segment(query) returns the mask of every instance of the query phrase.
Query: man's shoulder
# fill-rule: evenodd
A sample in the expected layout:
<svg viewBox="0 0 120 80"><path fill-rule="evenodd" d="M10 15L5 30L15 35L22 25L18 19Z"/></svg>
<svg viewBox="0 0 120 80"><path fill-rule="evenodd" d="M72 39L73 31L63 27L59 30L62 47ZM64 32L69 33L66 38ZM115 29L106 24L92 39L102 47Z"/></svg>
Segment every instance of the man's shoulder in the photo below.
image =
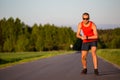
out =
<svg viewBox="0 0 120 80"><path fill-rule="evenodd" d="M96 24L92 21L88 21L91 22L92 24Z"/></svg>
<svg viewBox="0 0 120 80"><path fill-rule="evenodd" d="M91 23L95 23L93 21L89 21Z"/></svg>
<svg viewBox="0 0 120 80"><path fill-rule="evenodd" d="M78 25L81 26L82 22L79 22Z"/></svg>
<svg viewBox="0 0 120 80"><path fill-rule="evenodd" d="M78 23L80 24L84 22L82 22L82 21Z"/></svg>
<svg viewBox="0 0 120 80"><path fill-rule="evenodd" d="M83 21L79 22L79 23L80 27L83 23Z"/></svg>

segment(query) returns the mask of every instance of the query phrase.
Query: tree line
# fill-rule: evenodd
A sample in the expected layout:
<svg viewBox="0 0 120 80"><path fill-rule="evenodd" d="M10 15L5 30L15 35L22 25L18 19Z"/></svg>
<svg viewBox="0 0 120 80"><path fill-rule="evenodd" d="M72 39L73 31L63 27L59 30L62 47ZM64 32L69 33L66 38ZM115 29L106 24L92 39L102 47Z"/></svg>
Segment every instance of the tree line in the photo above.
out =
<svg viewBox="0 0 120 80"><path fill-rule="evenodd" d="M99 29L98 31L99 35L98 48L109 48L110 49L111 48L120 49L120 27L112 29L104 29L106 30Z"/></svg>
<svg viewBox="0 0 120 80"><path fill-rule="evenodd" d="M53 24L47 24L43 25L41 24L37 25L39 24L34 24L33 26L29 26L27 25L18 18L14 19L11 17L7 19L5 18L1 19L0 22L0 52L15 52L32 51L42 51L59 50L69 50L70 48L70 44L74 44L75 40L75 32L70 28L72 27L62 26L57 26Z"/></svg>
<svg viewBox="0 0 120 80"><path fill-rule="evenodd" d="M45 25L39 24L35 24L32 26L30 26L21 21L19 18L14 19L14 18L11 17L7 19L5 18L4 18L0 20L0 52L15 52L32 51L43 51L60 50L70 50L70 45L73 44L73 49L76 50L80 50L81 48L81 46L82 40L76 38L76 32L75 32L70 28L72 27L64 26L57 26L53 24L43 24ZM113 29L104 29L106 30L99 29L98 31L99 37L98 44L98 48L120 48L120 28L117 28Z"/></svg>

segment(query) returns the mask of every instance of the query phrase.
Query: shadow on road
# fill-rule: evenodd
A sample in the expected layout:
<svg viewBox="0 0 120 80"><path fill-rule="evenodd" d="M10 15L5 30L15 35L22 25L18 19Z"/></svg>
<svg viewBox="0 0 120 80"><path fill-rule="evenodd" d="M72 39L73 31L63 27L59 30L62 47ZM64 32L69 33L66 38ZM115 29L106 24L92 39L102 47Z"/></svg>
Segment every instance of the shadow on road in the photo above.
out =
<svg viewBox="0 0 120 80"><path fill-rule="evenodd" d="M120 74L120 70L116 71L105 71L101 72L99 76L111 75L115 75Z"/></svg>

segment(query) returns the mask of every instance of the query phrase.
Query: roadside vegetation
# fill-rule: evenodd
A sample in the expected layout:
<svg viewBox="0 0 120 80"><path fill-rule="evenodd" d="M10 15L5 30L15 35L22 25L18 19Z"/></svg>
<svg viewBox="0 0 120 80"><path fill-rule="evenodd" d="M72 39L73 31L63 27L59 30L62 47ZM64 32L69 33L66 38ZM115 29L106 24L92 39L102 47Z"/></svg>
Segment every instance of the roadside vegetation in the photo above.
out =
<svg viewBox="0 0 120 80"><path fill-rule="evenodd" d="M109 29L101 30L103 29L98 30L99 37L98 46L99 49L120 49L120 26L117 28L113 29Z"/></svg>
<svg viewBox="0 0 120 80"><path fill-rule="evenodd" d="M0 52L22 52L37 51L35 52L44 51L61 50L68 50L71 48L69 47L72 43L73 45L75 41L75 34L71 27L67 26L57 26L53 24L49 24L49 23L43 25L41 24L36 24L36 23L32 26L27 25L18 18L14 19L11 17L7 19L5 18L1 19L0 22Z"/></svg>
<svg viewBox="0 0 120 80"><path fill-rule="evenodd" d="M99 56L107 61L116 65L120 67L120 49L99 49L97 52L98 56Z"/></svg>
<svg viewBox="0 0 120 80"><path fill-rule="evenodd" d="M0 20L0 52L30 52L37 51L35 52L44 51L61 50L70 50L70 45L73 45L73 49L76 50L80 50L82 40L76 38L75 33L70 26L57 26L53 24L49 24L49 23L43 25L41 24L36 24L36 23L32 26L30 26L21 21L19 18L14 19L14 18L11 17L7 19L5 18L4 18ZM119 28L112 29L108 29L104 30L100 29L98 31L99 36L98 47L100 49L107 49L105 48L114 49L112 48L120 49L120 26L117 27Z"/></svg>
<svg viewBox="0 0 120 80"><path fill-rule="evenodd" d="M12 52L8 53L0 53L0 68L5 68L3 67L11 66L17 64L28 62L34 61L40 59L51 57L59 55L61 55L65 54L63 55L68 54L74 53L74 51L49 51L47 52L20 52L10 53Z"/></svg>

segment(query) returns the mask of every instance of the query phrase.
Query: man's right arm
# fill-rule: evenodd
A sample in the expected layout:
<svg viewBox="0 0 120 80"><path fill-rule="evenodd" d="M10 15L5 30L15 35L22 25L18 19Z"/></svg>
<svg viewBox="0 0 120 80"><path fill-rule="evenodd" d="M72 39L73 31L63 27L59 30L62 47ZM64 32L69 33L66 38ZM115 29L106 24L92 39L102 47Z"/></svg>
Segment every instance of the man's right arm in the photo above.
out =
<svg viewBox="0 0 120 80"><path fill-rule="evenodd" d="M79 23L78 25L77 34L76 32L76 37L83 40L86 39L86 36L82 36L80 35L81 29L81 23Z"/></svg>

